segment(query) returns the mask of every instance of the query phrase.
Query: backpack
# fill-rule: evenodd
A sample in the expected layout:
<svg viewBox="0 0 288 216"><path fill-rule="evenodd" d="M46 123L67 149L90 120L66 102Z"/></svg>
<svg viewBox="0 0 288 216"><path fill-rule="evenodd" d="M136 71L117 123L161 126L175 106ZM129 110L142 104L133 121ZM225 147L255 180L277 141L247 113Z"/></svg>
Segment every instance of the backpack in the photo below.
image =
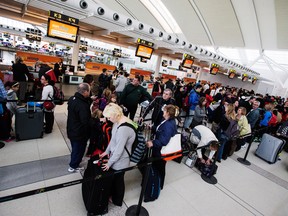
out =
<svg viewBox="0 0 288 216"><path fill-rule="evenodd" d="M128 150L125 145L125 149L129 156L131 162L138 163L144 159L146 150L146 143L144 135L142 132L143 131L138 130L131 124L126 122L126 123L121 124L118 128L122 126L127 126L133 129L135 133L136 134L135 139L132 145L132 149L130 154Z"/></svg>
<svg viewBox="0 0 288 216"><path fill-rule="evenodd" d="M99 144L101 145L99 146L97 146L97 148L92 154L92 156L96 155L103 153L106 149L111 139L112 133L112 123L110 122L106 122L101 126L102 128L102 135L100 139L101 139Z"/></svg>
<svg viewBox="0 0 288 216"><path fill-rule="evenodd" d="M64 102L64 94L58 87L54 86L53 87L53 97L55 105L62 105Z"/></svg>
<svg viewBox="0 0 288 216"><path fill-rule="evenodd" d="M229 139L234 140L237 138L238 138L238 137L240 133L238 123L236 120L231 120L228 122L230 122L228 127L224 132L227 136Z"/></svg>
<svg viewBox="0 0 288 216"><path fill-rule="evenodd" d="M276 115L272 113L272 115L268 123L269 126L276 126L277 124L277 116Z"/></svg>

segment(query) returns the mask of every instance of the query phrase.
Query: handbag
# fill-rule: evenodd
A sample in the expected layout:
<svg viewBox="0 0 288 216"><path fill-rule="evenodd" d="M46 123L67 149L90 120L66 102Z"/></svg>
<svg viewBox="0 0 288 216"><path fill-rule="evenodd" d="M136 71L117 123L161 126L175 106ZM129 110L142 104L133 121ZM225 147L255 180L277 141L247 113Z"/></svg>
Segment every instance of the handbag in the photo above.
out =
<svg viewBox="0 0 288 216"><path fill-rule="evenodd" d="M198 157L197 153L196 152L193 152L189 153L189 154L185 162L185 166L186 165L191 168L193 168L195 164Z"/></svg>
<svg viewBox="0 0 288 216"><path fill-rule="evenodd" d="M165 157L164 160L167 161L171 160L175 158L181 157L182 155L183 154L178 154L176 153L178 153L182 152L181 143L181 134L179 133L176 134L170 138L170 140L167 145L162 147L161 152L161 156ZM166 157L170 155L172 156L168 157Z"/></svg>
<svg viewBox="0 0 288 216"><path fill-rule="evenodd" d="M45 101L43 104L43 108L49 111L54 109L55 105L52 101Z"/></svg>

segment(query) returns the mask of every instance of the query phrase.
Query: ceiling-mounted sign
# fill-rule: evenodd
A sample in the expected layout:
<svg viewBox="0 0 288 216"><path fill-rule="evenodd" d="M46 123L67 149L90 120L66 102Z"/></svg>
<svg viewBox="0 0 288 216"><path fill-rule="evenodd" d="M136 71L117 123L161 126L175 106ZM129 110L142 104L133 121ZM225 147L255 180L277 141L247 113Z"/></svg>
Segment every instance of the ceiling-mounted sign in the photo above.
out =
<svg viewBox="0 0 288 216"><path fill-rule="evenodd" d="M184 53L183 56L183 60L181 64L181 66L188 69L192 69L192 66L194 62L194 57L186 53Z"/></svg>
<svg viewBox="0 0 288 216"><path fill-rule="evenodd" d="M49 16L52 18L57 19L63 21L70 22L68 23L78 25L79 23L79 19L77 19L73 17L68 16L57 12L51 11L49 11Z"/></svg>
<svg viewBox="0 0 288 216"><path fill-rule="evenodd" d="M218 73L220 66L219 64L213 63L212 62L210 69L210 74L216 75Z"/></svg>
<svg viewBox="0 0 288 216"><path fill-rule="evenodd" d="M147 41L143 39L138 38L137 41L138 44L141 44L146 46L153 47L154 45L154 43Z"/></svg>
<svg viewBox="0 0 288 216"><path fill-rule="evenodd" d="M236 70L234 69L229 69L229 71L228 78L233 79L234 78L236 74Z"/></svg>

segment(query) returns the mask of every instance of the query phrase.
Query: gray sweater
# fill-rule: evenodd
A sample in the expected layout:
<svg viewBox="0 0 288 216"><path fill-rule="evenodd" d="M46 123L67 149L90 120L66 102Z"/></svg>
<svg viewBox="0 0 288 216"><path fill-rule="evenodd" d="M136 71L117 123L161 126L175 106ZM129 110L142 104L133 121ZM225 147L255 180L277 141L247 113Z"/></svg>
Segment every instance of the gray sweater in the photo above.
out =
<svg viewBox="0 0 288 216"><path fill-rule="evenodd" d="M198 104L195 108L195 113L193 118L198 122L201 122L204 118L205 116L206 118L206 111L205 106L201 108Z"/></svg>
<svg viewBox="0 0 288 216"><path fill-rule="evenodd" d="M105 152L110 155L110 157L108 161L108 166L115 170L118 170L129 167L130 161L129 155L125 149L125 145L130 154L131 153L132 145L135 139L136 135L133 129L127 126L123 126L119 127L119 125L115 123L112 128L112 134L110 142Z"/></svg>
<svg viewBox="0 0 288 216"><path fill-rule="evenodd" d="M122 92L128 82L126 81L128 81L127 78L122 75L119 75L116 80L115 83L115 87L116 87L115 91L118 92Z"/></svg>

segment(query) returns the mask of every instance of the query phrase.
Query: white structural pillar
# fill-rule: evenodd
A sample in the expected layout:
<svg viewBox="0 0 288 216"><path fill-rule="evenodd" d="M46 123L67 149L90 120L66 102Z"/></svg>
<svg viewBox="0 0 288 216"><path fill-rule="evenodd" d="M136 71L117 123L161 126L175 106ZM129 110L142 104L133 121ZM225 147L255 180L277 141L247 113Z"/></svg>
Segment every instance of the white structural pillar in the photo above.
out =
<svg viewBox="0 0 288 216"><path fill-rule="evenodd" d="M78 42L74 43L73 47L72 62L71 64L74 66L75 66L75 70L74 72L78 71L77 70L78 62L79 50L80 40L80 36L77 37L77 41Z"/></svg>
<svg viewBox="0 0 288 216"><path fill-rule="evenodd" d="M160 66L161 64L162 54L159 54L157 58L156 66L155 70L154 77L159 77Z"/></svg>

